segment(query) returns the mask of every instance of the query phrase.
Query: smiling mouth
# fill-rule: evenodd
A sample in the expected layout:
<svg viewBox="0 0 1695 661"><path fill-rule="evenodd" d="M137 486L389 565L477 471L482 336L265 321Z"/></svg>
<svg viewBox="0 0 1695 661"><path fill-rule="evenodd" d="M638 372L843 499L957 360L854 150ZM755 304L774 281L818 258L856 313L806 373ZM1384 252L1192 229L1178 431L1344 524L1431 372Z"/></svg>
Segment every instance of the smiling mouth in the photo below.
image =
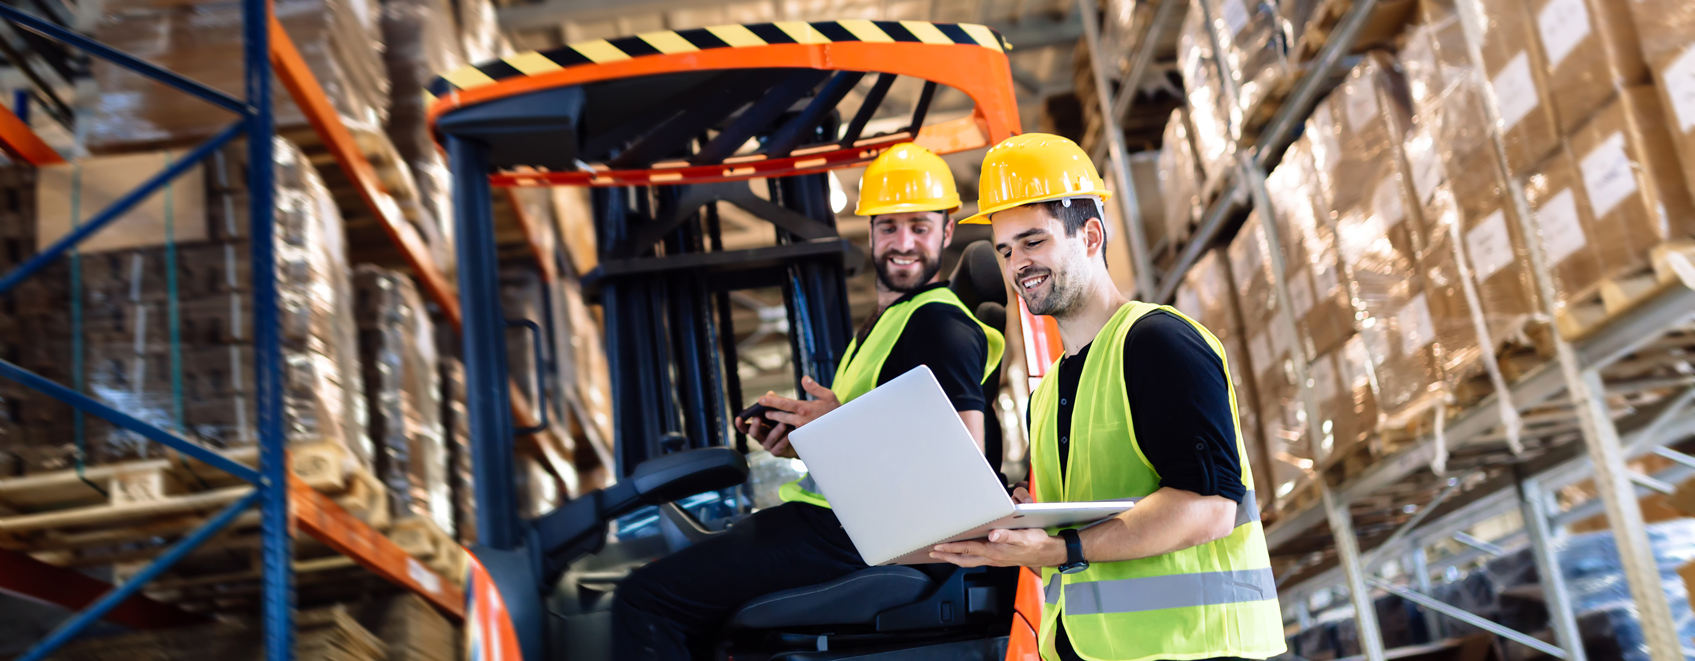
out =
<svg viewBox="0 0 1695 661"><path fill-rule="evenodd" d="M909 266L918 264L919 260L915 258L897 258L891 257L886 261L898 266Z"/></svg>
<svg viewBox="0 0 1695 661"><path fill-rule="evenodd" d="M1026 291L1030 291L1044 283L1049 279L1050 274L1041 274L1043 275L1031 276L1020 280L1021 287Z"/></svg>

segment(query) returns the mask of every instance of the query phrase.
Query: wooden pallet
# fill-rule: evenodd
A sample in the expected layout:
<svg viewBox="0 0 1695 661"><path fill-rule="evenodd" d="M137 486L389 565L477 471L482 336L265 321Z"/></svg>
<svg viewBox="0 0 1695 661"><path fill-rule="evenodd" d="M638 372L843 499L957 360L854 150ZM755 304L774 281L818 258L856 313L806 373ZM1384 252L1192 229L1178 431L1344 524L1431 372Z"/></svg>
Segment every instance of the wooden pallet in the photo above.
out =
<svg viewBox="0 0 1695 661"><path fill-rule="evenodd" d="M251 485L205 464L171 453L165 457L89 467L80 475L70 470L0 480L0 548L50 554L74 554L77 549L134 542L185 532L249 493ZM379 481L338 444L322 442L295 445L290 451L290 469L315 489L332 496L346 510L378 529L388 525L387 494ZM229 459L251 466L257 465L257 449L245 448L224 453Z"/></svg>
<svg viewBox="0 0 1695 661"><path fill-rule="evenodd" d="M1561 335L1568 340L1577 340L1587 336L1600 327L1671 288L1686 286L1682 271L1688 270L1688 265L1695 261L1695 242L1684 241L1663 244L1654 248L1651 254L1650 266L1626 276L1606 278L1569 301L1555 321Z"/></svg>

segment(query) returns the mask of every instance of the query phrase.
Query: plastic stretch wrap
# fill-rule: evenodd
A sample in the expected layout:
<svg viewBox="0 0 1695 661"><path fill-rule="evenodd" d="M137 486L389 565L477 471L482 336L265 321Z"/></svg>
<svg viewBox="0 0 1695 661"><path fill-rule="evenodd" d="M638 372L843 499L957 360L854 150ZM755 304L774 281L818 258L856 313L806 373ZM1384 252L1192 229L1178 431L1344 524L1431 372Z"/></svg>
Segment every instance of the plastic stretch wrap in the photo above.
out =
<svg viewBox="0 0 1695 661"><path fill-rule="evenodd" d="M1192 7L1182 24L1178 47L1178 62L1185 86L1190 124L1198 161L1203 175L1201 188L1204 197L1233 165L1236 136L1233 127L1240 125L1240 112L1234 110L1225 93L1217 68L1212 61L1214 48L1205 31L1205 22L1197 8Z"/></svg>
<svg viewBox="0 0 1695 661"><path fill-rule="evenodd" d="M1237 308L1226 252L1222 249L1214 249L1204 254L1187 273L1176 294L1176 307L1212 332L1224 347L1231 380L1237 396L1237 412L1241 431L1256 485L1268 485L1273 483L1268 453L1264 452L1265 440L1259 422L1259 405L1253 382L1253 367L1247 351L1241 318ZM1261 509L1273 505L1271 497L1260 500Z"/></svg>
<svg viewBox="0 0 1695 661"><path fill-rule="evenodd" d="M238 99L244 97L241 3L168 4L143 1L108 2L94 36L101 42L212 87ZM356 6L344 0L278 0L273 10L323 89L325 97L348 126L380 130L389 109L389 79L382 62L381 45L373 26L361 20ZM188 143L212 135L235 120L229 112L98 58L93 67L98 93L88 117L88 148L97 153ZM307 120L281 85L274 82L276 127L281 131L307 127Z"/></svg>
<svg viewBox="0 0 1695 661"><path fill-rule="evenodd" d="M1162 146L1158 159L1158 174L1164 202L1164 234L1176 240L1186 238L1193 223L1197 221L1202 211L1199 187L1201 179L1187 113L1184 108L1179 107L1172 114L1164 130Z"/></svg>
<svg viewBox="0 0 1695 661"><path fill-rule="evenodd" d="M1264 225L1256 212L1251 214L1227 249L1229 273L1233 281L1259 411L1258 420L1271 461L1268 471L1278 497L1285 496L1312 474L1316 460L1306 433L1306 415L1295 385L1290 357L1294 339L1290 338L1284 312L1278 307L1271 284L1272 276Z"/></svg>
<svg viewBox="0 0 1695 661"><path fill-rule="evenodd" d="M221 226L209 234L228 238L206 242L95 253L58 261L12 299L18 323L0 339L19 365L74 388L110 406L214 448L242 447L256 443L251 285L246 216L244 146L237 144L215 155L202 171L207 178L209 221ZM283 431L290 442L331 441L345 446L356 460L369 465L373 453L365 431L351 290L339 213L313 168L292 145L279 138L276 149L276 251L283 367ZM0 424L0 467L9 473L61 470L75 465L80 430L89 464L162 456L165 448L89 415L79 430L74 409L31 390L10 391L9 420ZM0 216L0 224L35 222L34 213ZM171 335L172 298L176 300L177 338Z"/></svg>
<svg viewBox="0 0 1695 661"><path fill-rule="evenodd" d="M1526 192L1538 222L1540 238L1556 284L1557 306L1563 310L1592 296L1606 278L1626 277L1642 272L1651 265L1652 250L1662 242L1695 236L1695 210L1672 148L1672 139L1660 111L1660 97L1650 87L1629 87L1574 135L1567 145L1541 164L1527 179Z"/></svg>
<svg viewBox="0 0 1695 661"><path fill-rule="evenodd" d="M1423 225L1403 147L1410 118L1406 85L1393 60L1380 53L1372 53L1351 72L1345 82L1320 105L1313 118L1315 153L1324 153L1321 178L1328 180L1332 217L1336 219L1337 246L1352 299L1356 322L1371 361L1378 388L1377 402L1388 426L1401 427L1443 399L1431 302L1418 269Z"/></svg>
<svg viewBox="0 0 1695 661"><path fill-rule="evenodd" d="M1695 5L1683 0L1634 0L1628 3L1644 59L1651 72L1676 150L1682 163L1688 188L1695 191Z"/></svg>
<svg viewBox="0 0 1695 661"><path fill-rule="evenodd" d="M1353 314L1340 273L1334 230L1313 162L1311 144L1303 137L1293 143L1277 167L1267 178L1267 186L1276 217L1281 246L1284 250L1291 301L1307 356L1313 356L1333 350L1353 334Z"/></svg>
<svg viewBox="0 0 1695 661"><path fill-rule="evenodd" d="M374 470L387 487L392 511L397 517L415 516L429 519L452 535L454 520L448 473L450 469L441 418L441 387L433 327L414 284L405 274L369 265L361 265L355 270L354 282L359 345L369 417L368 429L377 451Z"/></svg>
<svg viewBox="0 0 1695 661"><path fill-rule="evenodd" d="M432 140L427 124L426 85L442 72L453 71L466 64L461 43L456 33L452 5L446 0L387 0L382 7L383 60L392 86L387 132L401 158L407 163L418 192L418 201L396 200L402 204L420 204L423 208L421 214L409 212L408 217L428 219L429 243L439 265L453 265L451 183L444 159Z"/></svg>
<svg viewBox="0 0 1695 661"><path fill-rule="evenodd" d="M1488 80L1499 103L1508 167L1514 175L1521 175L1559 146L1560 137L1547 77L1546 58L1535 35L1537 24L1522 0L1458 0L1476 3L1484 20L1481 48Z"/></svg>
<svg viewBox="0 0 1695 661"><path fill-rule="evenodd" d="M449 455L449 488L452 499L456 538L463 546L477 542L475 515L476 511L466 377L462 362L456 357L442 356L439 363L441 392L439 399L442 408L440 416L444 433L444 443ZM437 338L452 341L455 334L438 326Z"/></svg>
<svg viewBox="0 0 1695 661"><path fill-rule="evenodd" d="M1213 20L1224 54L1224 64L1237 85L1239 96L1236 100L1237 109L1245 116L1273 95L1294 74L1290 56L1292 44L1292 29L1289 21L1282 14L1276 0L1203 0Z"/></svg>
<svg viewBox="0 0 1695 661"><path fill-rule="evenodd" d="M1570 135L1590 117L1610 101L1624 87L1648 82L1649 74L1643 58L1628 6L1636 1L1598 0L1529 0L1527 7L1534 22L1555 112L1562 135Z"/></svg>

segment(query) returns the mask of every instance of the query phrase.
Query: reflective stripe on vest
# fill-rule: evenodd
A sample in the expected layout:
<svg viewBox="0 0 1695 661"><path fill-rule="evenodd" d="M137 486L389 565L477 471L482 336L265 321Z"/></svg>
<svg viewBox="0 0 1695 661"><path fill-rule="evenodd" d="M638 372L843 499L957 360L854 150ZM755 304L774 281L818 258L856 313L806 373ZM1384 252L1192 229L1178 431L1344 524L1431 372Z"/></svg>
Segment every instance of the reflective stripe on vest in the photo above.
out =
<svg viewBox="0 0 1695 661"><path fill-rule="evenodd" d="M1245 496L1237 509L1234 530L1222 539L1163 555L1120 562L1098 562L1075 574L1059 574L1055 568L1043 569L1045 602L1040 635L1042 658L1055 661L1055 633L1061 618L1073 649L1089 661L1136 661L1222 657L1269 658L1285 651L1281 618L1248 458L1238 424L1235 438ZM1093 340L1084 361L1072 410L1068 468L1062 480L1059 469L1057 379L1045 379L1031 396L1031 472L1038 502L1138 500L1160 489L1160 476L1139 445L1143 442L1194 442L1190 439L1137 439L1125 380L1124 342L1133 324L1155 310L1166 310L1197 329L1228 372L1222 345L1207 330L1170 308L1132 301L1119 309ZM1227 375L1220 374L1235 412L1237 397Z"/></svg>
<svg viewBox="0 0 1695 661"><path fill-rule="evenodd" d="M1239 527L1248 523L1257 522L1261 519L1254 490L1248 490L1244 495L1241 503L1237 508L1234 527ZM1045 589L1045 604L1058 604L1061 590L1060 578L1062 574L1055 572L1050 578ZM1112 501L1137 502L1142 498L1121 498ZM1072 614L1082 614L1073 609ZM1273 592L1276 584L1271 582ZM1147 610L1147 608L1139 608L1135 610ZM1230 603L1228 602L1214 602L1218 603Z"/></svg>
<svg viewBox="0 0 1695 661"><path fill-rule="evenodd" d="M1001 363L1005 342L1001 332L984 324L963 304L952 290L944 286L927 290L908 300L892 305L883 311L862 345L857 339L851 342L838 366L830 387L841 403L845 404L875 388L884 363L903 332L914 311L921 306L933 303L951 305L962 311L984 331L987 342L987 352L982 380L986 381ZM799 479L782 485L778 494L784 502L805 502L827 508L829 503L807 473Z"/></svg>

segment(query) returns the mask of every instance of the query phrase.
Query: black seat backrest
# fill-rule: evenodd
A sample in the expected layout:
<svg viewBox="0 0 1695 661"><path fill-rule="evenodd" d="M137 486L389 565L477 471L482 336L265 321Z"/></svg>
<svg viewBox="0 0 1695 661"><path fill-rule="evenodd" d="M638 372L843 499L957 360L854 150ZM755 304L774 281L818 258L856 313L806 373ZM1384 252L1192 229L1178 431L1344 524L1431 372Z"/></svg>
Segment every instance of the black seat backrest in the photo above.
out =
<svg viewBox="0 0 1695 661"><path fill-rule="evenodd" d="M1006 305L1008 300L1004 278L990 240L977 240L966 246L959 262L949 280L949 287L983 324L1005 331L1007 319ZM989 375L987 383L992 385L986 393L985 428L985 452L991 466L999 473L1002 464L1004 449L1003 433L995 413L995 404L1002 371L998 367Z"/></svg>

